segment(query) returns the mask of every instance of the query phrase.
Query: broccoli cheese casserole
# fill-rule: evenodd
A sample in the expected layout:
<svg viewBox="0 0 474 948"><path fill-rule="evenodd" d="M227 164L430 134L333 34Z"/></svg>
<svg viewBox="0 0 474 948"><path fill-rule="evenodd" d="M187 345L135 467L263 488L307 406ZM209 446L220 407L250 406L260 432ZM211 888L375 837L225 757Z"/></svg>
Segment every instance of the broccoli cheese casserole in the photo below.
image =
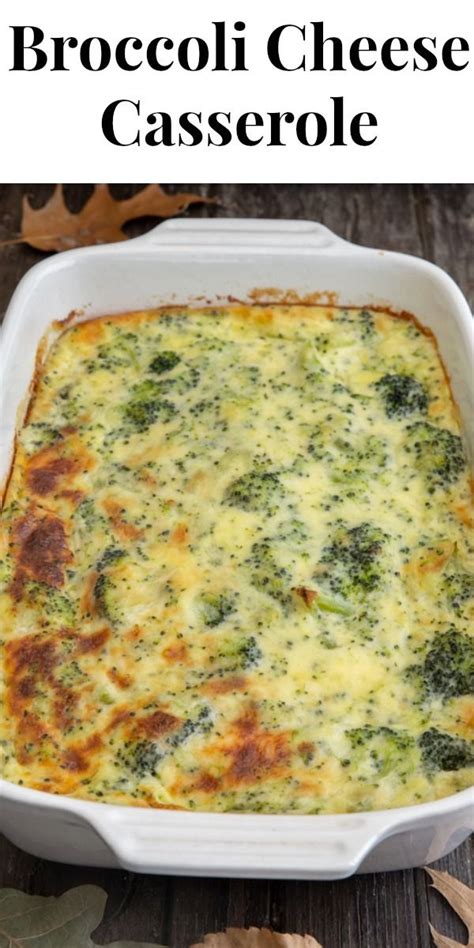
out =
<svg viewBox="0 0 474 948"><path fill-rule="evenodd" d="M474 775L473 637L474 550L468 472L455 408L434 339L411 319L371 310L280 305L147 311L96 319L65 329L44 361L18 442L2 519L2 672L0 744L3 777L28 787L105 802L201 810L318 813L380 809L433 800L469 786Z"/></svg>

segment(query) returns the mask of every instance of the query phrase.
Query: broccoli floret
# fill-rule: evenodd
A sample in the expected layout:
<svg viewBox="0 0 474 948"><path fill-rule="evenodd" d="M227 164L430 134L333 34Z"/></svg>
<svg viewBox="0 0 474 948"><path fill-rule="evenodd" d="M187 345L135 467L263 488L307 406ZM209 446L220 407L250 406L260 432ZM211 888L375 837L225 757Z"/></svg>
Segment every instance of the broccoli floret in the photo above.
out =
<svg viewBox="0 0 474 948"><path fill-rule="evenodd" d="M407 439L405 445L406 450L413 455L416 468L423 474L432 491L437 487L444 487L456 481L465 467L465 458L461 438L450 431L432 425L427 422L417 422L407 428Z"/></svg>
<svg viewBox="0 0 474 948"><path fill-rule="evenodd" d="M376 333L373 314L363 308L358 314L359 326L361 330L363 340L372 338Z"/></svg>
<svg viewBox="0 0 474 948"><path fill-rule="evenodd" d="M307 526L304 522L294 517L291 518L280 523L279 527L279 531L275 538L286 543L296 544L298 547L310 538L309 537Z"/></svg>
<svg viewBox="0 0 474 948"><path fill-rule="evenodd" d="M241 663L243 669L247 669L258 664L262 657L262 652L254 636L249 636L242 644L239 648L238 653Z"/></svg>
<svg viewBox="0 0 474 948"><path fill-rule="evenodd" d="M11 582L13 571L12 557L8 555L0 558L0 592L3 592Z"/></svg>
<svg viewBox="0 0 474 948"><path fill-rule="evenodd" d="M76 610L74 602L67 596L53 587L41 582L32 582L27 585L27 594L29 601L39 607L47 622L55 626L62 625L66 627L74 624L76 617Z"/></svg>
<svg viewBox="0 0 474 948"><path fill-rule="evenodd" d="M168 422L175 413L175 406L170 401L163 399L161 385L151 380L147 380L133 387L131 401L124 407L124 417L137 431L144 432L156 421Z"/></svg>
<svg viewBox="0 0 474 948"><path fill-rule="evenodd" d="M325 577L332 592L342 595L344 599L361 598L379 587L383 574L381 556L387 536L378 528L366 522L349 529L341 523L331 544L323 548L320 564L327 568L321 572L321 565L314 578Z"/></svg>
<svg viewBox="0 0 474 948"><path fill-rule="evenodd" d="M86 497L78 506L76 512L77 517L81 523L88 531L92 531L102 519L102 516L97 510L93 501L90 497Z"/></svg>
<svg viewBox="0 0 474 948"><path fill-rule="evenodd" d="M154 381L153 379L145 379L132 387L132 401L143 402L153 401L159 399L163 393L162 383Z"/></svg>
<svg viewBox="0 0 474 948"><path fill-rule="evenodd" d="M474 574L460 569L456 569L444 575L443 584L443 589L450 605L454 612L459 615L461 614L465 603L474 598Z"/></svg>
<svg viewBox="0 0 474 948"><path fill-rule="evenodd" d="M469 694L474 691L474 638L463 634L452 628L436 637L435 641L427 653L419 672L424 692L427 697L440 697L447 699Z"/></svg>
<svg viewBox="0 0 474 948"><path fill-rule="evenodd" d="M474 765L474 743L453 736L447 733L431 728L422 734L419 741L423 764L428 773L439 771L453 771Z"/></svg>
<svg viewBox="0 0 474 948"><path fill-rule="evenodd" d="M58 673L57 679L62 686L66 688L74 688L81 684L85 684L88 679L88 675L80 666L78 662L69 657L62 665Z"/></svg>
<svg viewBox="0 0 474 948"><path fill-rule="evenodd" d="M116 368L132 365L137 365L137 348L138 337L133 333L118 333L114 339L108 341L106 345L102 345L98 347L96 358L87 362L87 369L90 372L100 369L113 372Z"/></svg>
<svg viewBox="0 0 474 948"><path fill-rule="evenodd" d="M397 731L389 727L383 726L376 727L370 726L364 726L346 731L346 735L350 741L351 747L354 752L353 763L357 766L366 764L380 776L384 776L391 771L400 767L406 759L407 753L413 746L414 742L410 735L402 731Z"/></svg>
<svg viewBox="0 0 474 948"><path fill-rule="evenodd" d="M291 604L291 579L287 569L277 564L268 538L251 545L251 556L245 561L251 570L251 581L255 588L273 598L285 608Z"/></svg>
<svg viewBox="0 0 474 948"><path fill-rule="evenodd" d="M158 380L147 378L133 388L133 401L157 400L171 392L175 394L181 395L196 387L200 380L201 374L198 368L194 366L185 366L180 374L174 375L168 374L181 362L181 358L172 352L166 352L159 355L150 363L149 371L162 377Z"/></svg>
<svg viewBox="0 0 474 948"><path fill-rule="evenodd" d="M153 358L149 366L149 370L155 374L160 375L166 372L170 371L178 365L181 359L176 352L170 351L163 351Z"/></svg>
<svg viewBox="0 0 474 948"><path fill-rule="evenodd" d="M386 374L375 383L375 387L381 396L384 404L386 413L389 418L403 418L416 413L426 414L428 406L428 395L423 385L413 376L402 374Z"/></svg>
<svg viewBox="0 0 474 948"><path fill-rule="evenodd" d="M176 733L167 738L165 742L170 747L175 748L179 746L196 733L207 733L213 728L213 722L210 707L203 707L195 717L187 719Z"/></svg>
<svg viewBox="0 0 474 948"><path fill-rule="evenodd" d="M278 473L262 469L255 469L234 480L227 488L224 495L224 502L231 506L237 507L247 511L264 511L271 513L274 508L273 501L275 494L279 493L282 487Z"/></svg>
<svg viewBox="0 0 474 948"><path fill-rule="evenodd" d="M97 609L99 613L103 618L108 619L112 624L121 620L120 599L117 588L111 577L101 572L96 581L94 587L94 597Z"/></svg>
<svg viewBox="0 0 474 948"><path fill-rule="evenodd" d="M27 453L33 453L58 441L62 438L61 432L44 422L34 422L24 426L20 433L19 437Z"/></svg>
<svg viewBox="0 0 474 948"><path fill-rule="evenodd" d="M122 616L120 595L115 582L108 572L109 567L123 559L126 555L126 551L122 549L114 547L107 547L99 559L96 565L99 574L94 585L94 597L98 613L112 623L121 621Z"/></svg>
<svg viewBox="0 0 474 948"><path fill-rule="evenodd" d="M235 636L225 642L218 653L217 660L220 666L225 668L226 672L245 670L258 664L262 657L262 652L254 636L245 637Z"/></svg>
<svg viewBox="0 0 474 948"><path fill-rule="evenodd" d="M175 411L173 404L166 400L159 401L139 402L133 402L128 405L125 410L125 417L133 426L137 431L142 432L146 431L151 425L158 421L166 422L170 420Z"/></svg>
<svg viewBox="0 0 474 948"><path fill-rule="evenodd" d="M158 765L165 755L163 747L157 743L152 741L138 741L134 742L126 742L122 749L118 753L117 757L120 763L133 773L138 778L143 778L147 776L155 774Z"/></svg>
<svg viewBox="0 0 474 948"><path fill-rule="evenodd" d="M220 594L209 594L202 595L201 600L202 605L201 610L202 617L205 625L209 627L215 627L222 623L227 617L235 611L236 603L236 598L231 594L222 593Z"/></svg>
<svg viewBox="0 0 474 948"><path fill-rule="evenodd" d="M211 713L209 707L203 707L194 718L187 719L177 731L159 741L127 741L117 755L117 760L138 778L143 778L147 776L156 774L158 764L173 750L182 744L194 734L199 733L207 733L213 727Z"/></svg>
<svg viewBox="0 0 474 948"><path fill-rule="evenodd" d="M187 392L196 387L200 380L200 371L195 367L191 367L184 371L179 375L161 379L159 383L154 383L159 389L160 393L164 395L171 392L176 395L183 395Z"/></svg>
<svg viewBox="0 0 474 948"><path fill-rule="evenodd" d="M386 467L388 457L386 441L372 434L353 443L340 437L334 440L334 446L337 450L335 461L331 463L331 479L336 483L344 485L369 487L374 477L383 472Z"/></svg>
<svg viewBox="0 0 474 948"><path fill-rule="evenodd" d="M338 309L334 315L334 321L342 325L347 325L359 331L362 339L367 339L373 337L376 331L375 327L373 314L369 311L365 309L359 310L350 308L348 309Z"/></svg>
<svg viewBox="0 0 474 948"><path fill-rule="evenodd" d="M119 548L108 547L103 553L97 562L97 569L100 573L110 564L119 560L123 558L126 554L124 550Z"/></svg>

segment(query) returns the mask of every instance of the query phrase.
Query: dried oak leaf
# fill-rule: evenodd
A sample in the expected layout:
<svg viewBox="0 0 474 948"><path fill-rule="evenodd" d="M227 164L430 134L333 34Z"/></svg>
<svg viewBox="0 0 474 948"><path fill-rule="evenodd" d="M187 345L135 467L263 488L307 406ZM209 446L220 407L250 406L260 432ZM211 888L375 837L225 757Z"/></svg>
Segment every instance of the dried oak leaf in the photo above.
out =
<svg viewBox="0 0 474 948"><path fill-rule="evenodd" d="M57 948L100 948L89 937L102 920L107 896L104 890L96 886L86 885L70 889L58 897L48 897L29 895L13 889L0 889L0 948ZM159 946L141 942L121 941L112 943L101 948L159 948Z"/></svg>
<svg viewBox="0 0 474 948"><path fill-rule="evenodd" d="M127 239L122 229L125 223L138 218L147 217L167 218L181 214L193 203L215 203L214 199L191 193L166 194L159 184L151 184L126 200L115 200L106 184L95 185L92 195L78 214L70 212L65 203L63 185L57 185L50 199L44 206L37 209L32 208L27 196L23 196L21 228L21 241L41 251L60 251L83 246L121 241Z"/></svg>
<svg viewBox="0 0 474 948"><path fill-rule="evenodd" d="M205 935L203 942L197 945L191 946L191 948L323 948L311 935L287 934L273 932L265 928L259 929L252 926L250 929L228 928L223 932Z"/></svg>
<svg viewBox="0 0 474 948"><path fill-rule="evenodd" d="M468 941L466 945L462 945L461 943L439 933L430 925L430 929L433 940L437 948L474 948L474 890L453 877L448 873L426 868L427 872L431 877L434 888L441 893L464 923L468 931Z"/></svg>

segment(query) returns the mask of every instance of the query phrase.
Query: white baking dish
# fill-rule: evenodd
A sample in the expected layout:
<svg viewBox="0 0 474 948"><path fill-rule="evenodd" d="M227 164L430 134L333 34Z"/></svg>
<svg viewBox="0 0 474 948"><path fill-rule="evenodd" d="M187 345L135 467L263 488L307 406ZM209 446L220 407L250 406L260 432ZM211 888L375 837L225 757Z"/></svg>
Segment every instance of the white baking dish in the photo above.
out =
<svg viewBox="0 0 474 948"><path fill-rule="evenodd" d="M308 294L336 294L337 303L352 305L380 305L411 312L436 334L472 450L472 319L467 303L453 281L437 267L413 257L358 247L338 238L321 225L308 222L202 220L167 222L138 240L64 253L46 260L29 271L14 294L5 320L0 368L3 385L1 480L7 474L18 412L29 389L38 343L53 320L64 318L72 309L81 311L77 319L169 303L218 302L231 297L246 301L257 286L296 292L300 298ZM474 827L474 791L467 790L438 801L390 811L326 816L215 814L149 810L88 802L39 792L0 781L0 829L18 846L38 856L80 864L123 867L137 872L319 879L340 879L353 873L405 868L436 860L462 842Z"/></svg>

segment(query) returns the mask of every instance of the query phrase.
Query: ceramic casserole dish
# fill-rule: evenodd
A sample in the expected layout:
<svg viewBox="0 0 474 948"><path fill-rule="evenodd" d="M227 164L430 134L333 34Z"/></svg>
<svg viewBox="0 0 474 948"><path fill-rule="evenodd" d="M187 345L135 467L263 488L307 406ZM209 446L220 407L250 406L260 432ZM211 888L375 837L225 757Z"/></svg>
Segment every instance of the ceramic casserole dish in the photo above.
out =
<svg viewBox="0 0 474 948"><path fill-rule="evenodd" d="M55 338L51 325L74 311L71 321L171 304L191 306L241 301L286 299L305 302L305 298L347 306L378 306L411 313L436 336L461 415L468 451L473 455L473 343L472 318L466 301L454 282L436 266L406 255L358 247L337 237L323 226L310 222L240 220L168 221L141 238L117 244L71 251L51 257L33 268L22 280L12 299L5 319L0 360L2 394L0 483L6 479L11 463L15 432L25 410L40 340ZM210 813L147 809L90 802L33 790L0 780L0 830L15 844L36 856L70 863L123 868L138 872L220 876L331 880L356 873L408 868L438 859L462 842L474 827L474 790L466 790L434 802L383 811L322 816Z"/></svg>

